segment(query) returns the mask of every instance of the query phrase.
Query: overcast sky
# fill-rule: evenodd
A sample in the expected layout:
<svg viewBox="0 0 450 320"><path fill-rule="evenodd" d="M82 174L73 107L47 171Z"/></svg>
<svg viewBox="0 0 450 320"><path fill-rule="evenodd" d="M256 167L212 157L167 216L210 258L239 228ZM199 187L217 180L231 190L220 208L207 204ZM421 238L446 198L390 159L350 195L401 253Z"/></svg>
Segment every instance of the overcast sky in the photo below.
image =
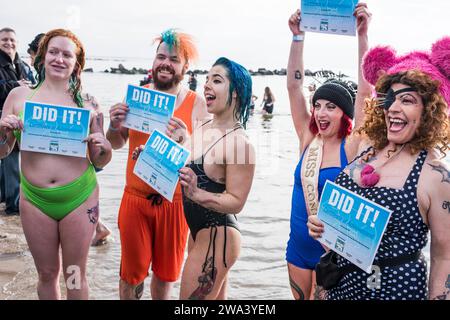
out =
<svg viewBox="0 0 450 320"><path fill-rule="evenodd" d="M200 55L199 67L209 66L220 56L225 56L235 60L250 68L266 67L271 68L281 68L286 66L291 35L287 25L288 18L293 11L300 6L300 0L138 0L115 1L111 0L77 0L65 1L43 0L2 1L0 15L1 27L8 26L16 29L19 42L19 54L26 54L27 45L37 33L59 27L70 28L80 37L86 48L88 56L117 56L153 58L155 49L152 45L152 39L163 30L172 27L177 27L195 36L199 47ZM370 36L371 45L380 44L392 44L400 53L414 49L428 49L433 41L444 35L450 34L450 0L366 0L373 15ZM305 58L306 66L313 69L322 67L339 68L354 68L356 59L356 38L345 36L334 36L309 33L306 40Z"/></svg>

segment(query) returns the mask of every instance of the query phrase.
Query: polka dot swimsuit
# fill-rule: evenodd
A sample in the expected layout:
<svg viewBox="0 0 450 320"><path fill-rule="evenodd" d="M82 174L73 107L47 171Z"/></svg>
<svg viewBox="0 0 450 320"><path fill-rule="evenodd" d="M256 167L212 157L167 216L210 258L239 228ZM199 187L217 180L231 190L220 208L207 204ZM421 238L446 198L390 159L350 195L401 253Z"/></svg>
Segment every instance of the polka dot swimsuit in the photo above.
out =
<svg viewBox="0 0 450 320"><path fill-rule="evenodd" d="M420 174L427 155L427 151L421 151L402 189L396 189L384 187L377 187L363 188L358 185L345 173L341 172L336 179L335 183L344 187L393 211L373 264L376 265L379 258L385 259L414 253L424 248L427 242L428 228L425 224L419 211L417 199L417 186ZM345 275L336 287L327 292L327 299L332 300L419 300L427 298L427 268L425 260L422 255L419 260L392 267L386 267L381 270L381 279L380 288L374 290L368 284L368 277L374 278L361 270L354 271ZM338 255L338 266L344 266L350 264L348 260ZM370 150L369 149L358 157L354 161ZM374 281L370 279L369 284Z"/></svg>

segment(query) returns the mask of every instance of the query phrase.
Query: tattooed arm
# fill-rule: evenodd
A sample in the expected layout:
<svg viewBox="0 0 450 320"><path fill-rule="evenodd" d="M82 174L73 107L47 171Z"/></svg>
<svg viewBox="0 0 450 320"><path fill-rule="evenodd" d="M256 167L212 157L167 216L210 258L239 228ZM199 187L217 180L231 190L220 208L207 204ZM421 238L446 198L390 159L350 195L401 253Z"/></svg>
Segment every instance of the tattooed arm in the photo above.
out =
<svg viewBox="0 0 450 320"><path fill-rule="evenodd" d="M287 86L289 97L291 113L296 131L301 143L302 147L306 145L308 141L312 140L313 136L309 129L309 124L311 115L308 109L307 102L303 92L304 74L304 66L303 55L304 41L292 41L290 51L287 69ZM288 22L290 30L294 36L298 35L303 36L306 34L299 29L300 15L300 11L298 10L293 14L292 14Z"/></svg>
<svg viewBox="0 0 450 320"><path fill-rule="evenodd" d="M208 192L197 187L197 177L191 169L186 167L180 170L180 182L184 189L184 193L188 198L206 208L225 214L237 214L243 209L252 185L255 167L255 155L253 146L245 139L245 144L237 143L233 152L227 152L226 165L226 170L225 180L220 182L226 184L226 189L224 193L214 193ZM240 155L245 155L245 159L240 159ZM237 160L233 157L237 154Z"/></svg>
<svg viewBox="0 0 450 320"><path fill-rule="evenodd" d="M428 164L428 170L433 179L429 185L436 187L430 188L430 208L427 216L431 234L431 264L429 288L429 295L431 300L450 300L450 207L450 168L442 161L435 160Z"/></svg>

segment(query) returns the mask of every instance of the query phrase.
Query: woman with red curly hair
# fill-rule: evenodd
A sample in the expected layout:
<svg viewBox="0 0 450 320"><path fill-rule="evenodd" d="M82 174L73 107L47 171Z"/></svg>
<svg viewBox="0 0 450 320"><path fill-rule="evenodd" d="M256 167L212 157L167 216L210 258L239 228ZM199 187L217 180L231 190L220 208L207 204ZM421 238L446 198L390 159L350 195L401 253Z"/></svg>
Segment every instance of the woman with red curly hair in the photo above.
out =
<svg viewBox="0 0 450 320"><path fill-rule="evenodd" d="M86 266L89 247L99 216L99 191L94 168L102 168L111 160L112 149L103 132L103 116L97 103L91 96L82 94L80 75L85 64L85 54L83 46L76 36L68 30L58 29L47 32L41 40L34 64L38 73L38 85L33 89L26 87L18 87L11 92L6 100L0 124L0 156L4 157L10 152L16 140L20 140L23 127L23 110L25 101L33 101L46 104L82 108L92 110L90 122L90 135L84 140L88 145L87 155L83 158L33 152L21 150L21 182L20 205L21 219L25 235L37 269L39 279L37 287L39 299L59 299L61 295L59 285L61 263L60 248L62 253L62 262L64 277L67 282L67 299L88 299L88 286L86 276Z"/></svg>
<svg viewBox="0 0 450 320"><path fill-rule="evenodd" d="M388 47L378 47L371 50L364 59L364 75L371 83L376 84L376 98L366 101L366 119L359 132L364 139L359 146L359 156L336 178L335 183L392 211L373 264L379 268L377 289L368 285L371 275L367 274L336 253L336 264L340 271L340 277L335 279L328 289L326 297L331 300L416 300L429 299L450 300L450 170L443 158L449 148L450 136L448 110L450 99L450 66L447 59L450 54L450 36L433 44L432 52L413 52L397 58L394 50ZM325 228L318 218L310 216L308 224L310 235L317 240ZM428 242L428 230L431 230L430 274L429 283L427 275L427 263L421 252Z"/></svg>
<svg viewBox="0 0 450 320"><path fill-rule="evenodd" d="M319 242L311 238L308 234L307 224L308 216L316 214L321 192L327 180L333 181L338 174L356 154L358 143L358 138L351 135L353 117L357 128L362 122L362 109L364 98L370 96L371 87L363 78L359 69L358 93L355 97L356 86L351 83L338 80L329 80L316 90L312 99L312 113L311 115L303 91L304 69L303 57L304 33L299 29L300 17L299 10L289 18L289 27L293 34L293 38L287 71L287 84L293 121L299 139L301 156L294 175L295 179L293 192L290 225L291 229L286 251L290 284L294 298L300 300L314 298L315 288L315 267L320 257L325 251ZM365 3L359 3L356 7L354 14L357 19L358 41L359 51L358 66L362 60L362 56L368 49L367 33L371 15Z"/></svg>

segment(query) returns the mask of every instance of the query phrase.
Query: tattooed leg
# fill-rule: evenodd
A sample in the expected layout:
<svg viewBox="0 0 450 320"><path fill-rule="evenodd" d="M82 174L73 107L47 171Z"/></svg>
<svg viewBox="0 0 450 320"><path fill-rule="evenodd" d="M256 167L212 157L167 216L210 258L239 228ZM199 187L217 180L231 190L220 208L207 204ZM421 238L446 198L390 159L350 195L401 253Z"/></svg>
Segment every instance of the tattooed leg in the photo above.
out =
<svg viewBox="0 0 450 320"><path fill-rule="evenodd" d="M99 203L96 203L98 204L94 207L87 210L87 214L89 218L90 223L95 224L96 224L99 218Z"/></svg>
<svg viewBox="0 0 450 320"><path fill-rule="evenodd" d="M299 285L297 285L291 277L289 277L290 285L293 291L294 291L298 294L299 298L296 300L305 300L305 295Z"/></svg>
<svg viewBox="0 0 450 320"><path fill-rule="evenodd" d="M217 268L213 266L213 257L209 257L206 263L206 266L200 277L198 277L199 287L193 292L189 298L189 300L204 300L208 294L210 294L214 286L217 274Z"/></svg>
<svg viewBox="0 0 450 320"><path fill-rule="evenodd" d="M137 285L134 290L134 292L135 298L139 300L142 297L144 288L144 283L140 283L142 284Z"/></svg>
<svg viewBox="0 0 450 320"><path fill-rule="evenodd" d="M315 289L314 296L314 300L326 300L326 290L322 287L318 285L317 284Z"/></svg>
<svg viewBox="0 0 450 320"><path fill-rule="evenodd" d="M449 273L447 280L445 284L445 289L446 287L447 291L442 293L442 294L435 297L430 300L445 300L450 299L450 275Z"/></svg>

